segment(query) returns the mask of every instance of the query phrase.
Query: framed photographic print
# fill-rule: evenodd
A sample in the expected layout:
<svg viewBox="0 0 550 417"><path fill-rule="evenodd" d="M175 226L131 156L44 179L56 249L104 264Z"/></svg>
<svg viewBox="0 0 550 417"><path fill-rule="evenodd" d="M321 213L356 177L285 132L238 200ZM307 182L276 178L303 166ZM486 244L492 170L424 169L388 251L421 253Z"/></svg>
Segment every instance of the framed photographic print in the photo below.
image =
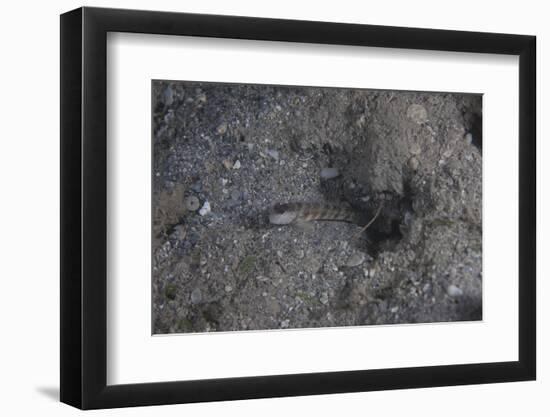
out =
<svg viewBox="0 0 550 417"><path fill-rule="evenodd" d="M535 38L530 36L145 11L82 8L61 15L61 401L85 409L531 380L536 376L535 257Z"/></svg>

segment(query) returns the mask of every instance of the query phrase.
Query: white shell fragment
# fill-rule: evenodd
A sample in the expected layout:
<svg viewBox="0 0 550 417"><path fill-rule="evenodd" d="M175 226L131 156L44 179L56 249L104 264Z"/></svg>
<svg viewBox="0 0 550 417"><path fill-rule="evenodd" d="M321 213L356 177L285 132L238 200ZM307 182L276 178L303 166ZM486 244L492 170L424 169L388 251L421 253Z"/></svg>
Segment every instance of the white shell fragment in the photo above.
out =
<svg viewBox="0 0 550 417"><path fill-rule="evenodd" d="M199 211L199 215L204 216L210 213L211 211L211 207L208 201L205 201L204 205L203 206Z"/></svg>
<svg viewBox="0 0 550 417"><path fill-rule="evenodd" d="M330 179L338 177L340 174L338 169L333 167L326 167L322 169L320 174L321 178L326 179Z"/></svg>
<svg viewBox="0 0 550 417"><path fill-rule="evenodd" d="M222 123L217 127L216 132L218 135L222 135L226 133L227 131L228 126L227 123Z"/></svg>
<svg viewBox="0 0 550 417"><path fill-rule="evenodd" d="M452 284L447 287L447 294L451 297L455 298L460 297L463 295L463 290L456 286Z"/></svg>
<svg viewBox="0 0 550 417"><path fill-rule="evenodd" d="M346 264L346 266L351 267L355 267L361 265L365 260L365 255L362 253L354 253L348 260Z"/></svg>
<svg viewBox="0 0 550 417"><path fill-rule="evenodd" d="M414 121L415 123L420 124L426 123L428 120L428 115L427 111L425 107L419 104L412 104L407 110L407 117Z"/></svg>

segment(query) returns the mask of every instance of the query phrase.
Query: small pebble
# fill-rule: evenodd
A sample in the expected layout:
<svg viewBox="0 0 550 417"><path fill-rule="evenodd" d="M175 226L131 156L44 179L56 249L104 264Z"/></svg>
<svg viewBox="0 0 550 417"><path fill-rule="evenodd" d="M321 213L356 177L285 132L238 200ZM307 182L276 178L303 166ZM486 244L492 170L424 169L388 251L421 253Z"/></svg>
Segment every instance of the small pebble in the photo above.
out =
<svg viewBox="0 0 550 417"><path fill-rule="evenodd" d="M460 297L463 295L463 290L460 288L452 284L447 287L447 294L451 297L455 298Z"/></svg>
<svg viewBox="0 0 550 417"><path fill-rule="evenodd" d="M223 162L224 167L229 170L233 168L233 164L230 160L226 159Z"/></svg>
<svg viewBox="0 0 550 417"><path fill-rule="evenodd" d="M422 124L427 122L428 120L428 116L427 111L425 107L419 104L412 104L407 110L407 117L408 117L416 123L418 124Z"/></svg>
<svg viewBox="0 0 550 417"><path fill-rule="evenodd" d="M232 200L237 201L241 199L242 193L238 190L235 189L231 191L231 196Z"/></svg>
<svg viewBox="0 0 550 417"><path fill-rule="evenodd" d="M187 238L188 242L193 246L199 241L200 237L196 232L191 231L191 232Z"/></svg>
<svg viewBox="0 0 550 417"><path fill-rule="evenodd" d="M199 209L200 205L199 199L195 196L188 196L187 198L186 196L184 203L187 210L191 211L195 211Z"/></svg>
<svg viewBox="0 0 550 417"><path fill-rule="evenodd" d="M465 140L468 145L471 145L473 141L473 137L471 133L467 133L464 137Z"/></svg>
<svg viewBox="0 0 550 417"><path fill-rule="evenodd" d="M399 307L397 306L393 307L392 307L390 311L392 312L390 313L396 313L399 309Z"/></svg>
<svg viewBox="0 0 550 417"><path fill-rule="evenodd" d="M210 213L211 212L211 208L209 202L207 201L206 200L203 206L199 211L199 214L202 216L204 216Z"/></svg>
<svg viewBox="0 0 550 417"><path fill-rule="evenodd" d="M226 133L227 129L227 123L222 123L217 127L216 132L218 135L222 135Z"/></svg>
<svg viewBox="0 0 550 417"><path fill-rule="evenodd" d="M325 292L323 292L320 298L320 302L325 305L327 305L329 300L328 294Z"/></svg>
<svg viewBox="0 0 550 417"><path fill-rule="evenodd" d="M442 154L444 158L448 158L452 155L453 151L453 150L454 149L450 148L446 150Z"/></svg>
<svg viewBox="0 0 550 417"><path fill-rule="evenodd" d="M238 159L233 165L233 169L237 170L240 169L241 165L240 161Z"/></svg>
<svg viewBox="0 0 550 417"><path fill-rule="evenodd" d="M166 106L170 106L173 102L173 91L169 85L165 90L163 95L164 103Z"/></svg>
<svg viewBox="0 0 550 417"><path fill-rule="evenodd" d="M182 225L178 225L174 228L173 237L179 240L183 240L184 239L186 235L186 231L184 226Z"/></svg>
<svg viewBox="0 0 550 417"><path fill-rule="evenodd" d="M298 259L303 259L305 255L305 252L302 250L298 250L296 254L297 254Z"/></svg>
<svg viewBox="0 0 550 417"><path fill-rule="evenodd" d="M409 162L409 166L413 171L417 171L419 166L419 162L417 158L414 156L410 158Z"/></svg>
<svg viewBox="0 0 550 417"><path fill-rule="evenodd" d="M201 302L202 298L202 294L200 289L198 288L197 288L193 290L191 294L191 303L193 304L197 304Z"/></svg>
<svg viewBox="0 0 550 417"><path fill-rule="evenodd" d="M290 323L290 320L287 319L281 322L281 328L288 328Z"/></svg>
<svg viewBox="0 0 550 417"><path fill-rule="evenodd" d="M279 160L279 152L276 150L268 149L266 152L267 156L268 155L275 160Z"/></svg>
<svg viewBox="0 0 550 417"><path fill-rule="evenodd" d="M352 255L348 260L346 264L346 266L351 267L355 267L361 265L365 260L365 256L364 254L359 252Z"/></svg>
<svg viewBox="0 0 550 417"><path fill-rule="evenodd" d="M195 192L200 193L202 190L202 184L199 182L194 182L196 183L192 184L190 188Z"/></svg>
<svg viewBox="0 0 550 417"><path fill-rule="evenodd" d="M340 174L338 169L333 167L326 167L322 169L320 174L321 178L326 179L330 179L338 177Z"/></svg>
<svg viewBox="0 0 550 417"><path fill-rule="evenodd" d="M233 289L231 285L226 285L225 287L225 291L227 292L231 292Z"/></svg>

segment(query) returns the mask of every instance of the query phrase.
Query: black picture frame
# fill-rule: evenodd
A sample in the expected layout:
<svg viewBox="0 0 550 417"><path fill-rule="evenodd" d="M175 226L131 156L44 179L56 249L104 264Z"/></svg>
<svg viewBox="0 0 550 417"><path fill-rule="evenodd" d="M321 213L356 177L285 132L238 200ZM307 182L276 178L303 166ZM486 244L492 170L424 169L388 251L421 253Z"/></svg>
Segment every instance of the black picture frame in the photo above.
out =
<svg viewBox="0 0 550 417"><path fill-rule="evenodd" d="M532 380L536 377L536 125L536 38L531 36L394 27L210 15L94 8L84 7L61 15L61 354L61 401L82 409L89 409L290 396ZM107 283L106 253L107 235L107 182L106 41L108 32L121 32L329 44L515 55L519 57L519 305L519 361L505 362L283 375L135 384L109 386L106 382L107 370Z"/></svg>

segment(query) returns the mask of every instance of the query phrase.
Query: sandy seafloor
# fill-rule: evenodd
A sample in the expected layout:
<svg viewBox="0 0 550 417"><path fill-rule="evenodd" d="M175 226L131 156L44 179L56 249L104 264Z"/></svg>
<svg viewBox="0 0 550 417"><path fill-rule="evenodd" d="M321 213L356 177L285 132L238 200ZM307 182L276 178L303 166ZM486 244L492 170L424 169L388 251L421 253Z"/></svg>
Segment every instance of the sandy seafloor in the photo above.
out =
<svg viewBox="0 0 550 417"><path fill-rule="evenodd" d="M153 333L232 331L476 320L482 319L482 168L481 99L479 95L165 81L153 81L153 243L152 301ZM341 222L312 222L304 226L276 226L269 223L266 215L273 203L300 202L342 204L371 216L381 207L377 220L361 235L359 225Z"/></svg>

